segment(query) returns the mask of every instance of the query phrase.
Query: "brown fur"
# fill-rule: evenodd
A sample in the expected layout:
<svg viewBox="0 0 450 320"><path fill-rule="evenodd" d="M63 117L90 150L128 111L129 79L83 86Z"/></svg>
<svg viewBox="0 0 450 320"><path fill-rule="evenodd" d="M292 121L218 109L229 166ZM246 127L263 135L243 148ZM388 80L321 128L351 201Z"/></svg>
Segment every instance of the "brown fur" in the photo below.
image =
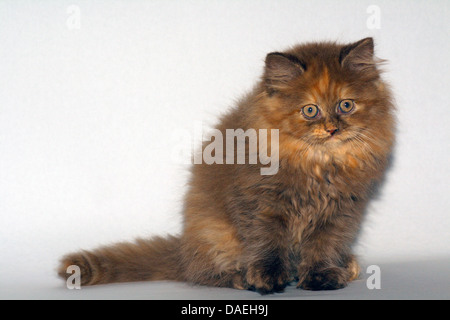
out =
<svg viewBox="0 0 450 320"><path fill-rule="evenodd" d="M279 142L280 161L278 174L261 176L258 165L242 164L230 164L194 165L184 207L184 226L181 236L137 241L69 255L63 258L59 273L64 278L68 276L65 271L68 265L75 264L82 268L82 284L87 285L113 282L168 279L205 285L231 287L241 289L254 289L262 293L279 291L296 278L300 288L312 290L335 289L344 287L348 282L358 277L359 267L351 248L359 229L365 208L373 186L383 175L394 139L394 108L387 85L381 79L377 61L373 55L373 40L368 38L349 45L330 43L312 43L297 46L283 53L272 53L267 56L264 75L253 91L222 119L217 128L225 134L225 129L279 129ZM314 120L306 120L299 109L308 104L319 105L321 117ZM355 110L350 114L341 115L336 112L338 103L345 98L355 100Z"/></svg>

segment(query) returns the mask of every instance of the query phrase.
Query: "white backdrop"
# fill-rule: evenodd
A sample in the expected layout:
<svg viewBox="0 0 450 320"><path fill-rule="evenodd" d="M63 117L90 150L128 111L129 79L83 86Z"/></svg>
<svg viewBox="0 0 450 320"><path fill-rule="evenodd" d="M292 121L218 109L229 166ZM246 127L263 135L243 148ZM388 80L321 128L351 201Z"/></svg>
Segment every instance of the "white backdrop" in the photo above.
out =
<svg viewBox="0 0 450 320"><path fill-rule="evenodd" d="M261 74L266 53L284 49L299 42L319 40L355 41L368 36L375 37L377 56L388 60L385 76L394 88L398 109L398 136L393 165L378 199L372 203L357 248L362 258L373 262L448 257L450 250L449 185L450 125L449 60L450 1L224 1L15 1L0 1L0 291L16 283L28 283L33 280L60 285L53 272L61 255L71 251L134 238L179 232L181 224L180 211L188 167L177 160L176 153L180 146L193 144L193 126L196 121L212 123L252 86Z"/></svg>

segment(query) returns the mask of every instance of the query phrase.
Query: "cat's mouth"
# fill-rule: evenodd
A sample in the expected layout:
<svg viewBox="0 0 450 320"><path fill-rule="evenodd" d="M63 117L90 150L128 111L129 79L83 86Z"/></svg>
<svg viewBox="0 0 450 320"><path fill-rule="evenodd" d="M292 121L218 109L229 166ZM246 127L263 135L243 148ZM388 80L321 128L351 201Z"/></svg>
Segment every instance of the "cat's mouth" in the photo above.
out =
<svg viewBox="0 0 450 320"><path fill-rule="evenodd" d="M361 128L357 128L348 130L342 130L342 129L332 133L322 134L318 134L301 139L305 142L312 148L316 148L323 149L325 152L338 149L347 145L351 145L357 147L362 147L368 144L368 141L367 141L369 133L365 133L366 131Z"/></svg>
<svg viewBox="0 0 450 320"><path fill-rule="evenodd" d="M348 139L351 139L351 137L349 137L347 133L340 130L336 130L331 133L324 134L319 136L316 136L316 139L321 143L333 143L344 142Z"/></svg>
<svg viewBox="0 0 450 320"><path fill-rule="evenodd" d="M338 136L332 136L327 140L334 142L338 142L343 144L348 143L350 143L356 139L358 139L358 134L356 133L350 133L346 134L342 134Z"/></svg>
<svg viewBox="0 0 450 320"><path fill-rule="evenodd" d="M322 144L328 147L337 146L348 143L351 143L356 140L361 140L357 132L342 131L338 131L331 134L316 137L317 144Z"/></svg>
<svg viewBox="0 0 450 320"><path fill-rule="evenodd" d="M352 147L365 149L370 147L374 140L373 135L364 128L357 128L359 129L346 131L345 134L343 131L340 135L330 136L325 144L336 146L336 147L351 144Z"/></svg>

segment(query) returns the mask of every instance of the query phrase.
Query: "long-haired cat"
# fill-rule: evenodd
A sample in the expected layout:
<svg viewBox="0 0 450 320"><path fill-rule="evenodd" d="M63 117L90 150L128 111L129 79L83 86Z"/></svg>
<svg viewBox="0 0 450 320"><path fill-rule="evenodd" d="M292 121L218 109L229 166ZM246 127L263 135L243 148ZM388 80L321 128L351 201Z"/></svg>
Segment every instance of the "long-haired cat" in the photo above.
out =
<svg viewBox="0 0 450 320"><path fill-rule="evenodd" d="M117 282L153 280L172 280L204 285L256 290L261 293L282 291L284 287L295 279L299 288L311 290L341 289L350 281L358 277L359 266L351 250L373 187L382 177L388 162L394 139L394 107L389 89L380 77L379 60L374 57L374 45L371 37L350 44L310 43L296 46L287 51L270 53L266 56L263 76L252 91L238 105L222 118L216 129L225 135L226 129L277 129L279 136L279 162L276 174L261 175L259 164L194 164L183 208L184 223L182 232L179 236L158 237L127 243L122 243L67 255L62 260L59 269L60 276L67 278L66 268L70 265L80 266L82 286Z"/></svg>

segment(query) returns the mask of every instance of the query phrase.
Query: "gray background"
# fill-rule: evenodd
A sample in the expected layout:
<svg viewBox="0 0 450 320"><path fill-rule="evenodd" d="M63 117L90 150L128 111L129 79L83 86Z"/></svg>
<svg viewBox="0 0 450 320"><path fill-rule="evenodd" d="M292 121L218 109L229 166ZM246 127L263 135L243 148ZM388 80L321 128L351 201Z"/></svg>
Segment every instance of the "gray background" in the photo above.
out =
<svg viewBox="0 0 450 320"><path fill-rule="evenodd" d="M112 285L73 291L67 290L55 274L58 259L67 252L142 237L180 232L181 226L180 209L188 167L183 160L195 141L193 127L200 120L207 128L240 97L251 88L261 74L265 55L304 41L329 40L349 43L368 36L375 38L377 56L387 60L385 77L392 85L397 101L398 135L393 164L378 198L372 202L356 250L364 265L378 264L382 272L382 290L367 290L364 278L337 292L311 293L289 288L284 295L268 296L274 298L449 298L450 239L449 234L449 100L449 1L94 1L0 1L0 298L259 298L253 293L224 289L200 288L166 282ZM370 5L380 9L380 28L372 29ZM78 10L79 29L72 25Z"/></svg>

